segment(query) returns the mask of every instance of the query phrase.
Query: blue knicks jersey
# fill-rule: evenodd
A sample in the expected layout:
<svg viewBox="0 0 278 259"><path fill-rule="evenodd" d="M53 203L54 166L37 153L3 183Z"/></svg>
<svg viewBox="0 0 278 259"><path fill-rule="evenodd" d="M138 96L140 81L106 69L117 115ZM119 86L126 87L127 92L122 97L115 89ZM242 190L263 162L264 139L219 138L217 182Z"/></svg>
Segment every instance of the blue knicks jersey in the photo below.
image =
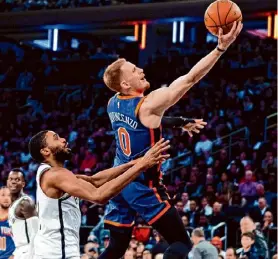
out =
<svg viewBox="0 0 278 259"><path fill-rule="evenodd" d="M144 126L140 121L138 117L138 112L143 101L145 97L134 97L122 96L117 94L111 98L108 104L107 110L112 126L113 130L115 134L116 144L116 154L114 166L123 164L140 157L144 155L150 148L153 145L161 138L161 128L155 129L150 129ZM146 172L139 177L138 180L146 182L153 181L155 182L159 180L160 173L157 167L151 170L154 172Z"/></svg>
<svg viewBox="0 0 278 259"><path fill-rule="evenodd" d="M11 229L8 222L8 219L2 220L0 218L0 259L8 259L13 253L15 249L14 242L13 242Z"/></svg>

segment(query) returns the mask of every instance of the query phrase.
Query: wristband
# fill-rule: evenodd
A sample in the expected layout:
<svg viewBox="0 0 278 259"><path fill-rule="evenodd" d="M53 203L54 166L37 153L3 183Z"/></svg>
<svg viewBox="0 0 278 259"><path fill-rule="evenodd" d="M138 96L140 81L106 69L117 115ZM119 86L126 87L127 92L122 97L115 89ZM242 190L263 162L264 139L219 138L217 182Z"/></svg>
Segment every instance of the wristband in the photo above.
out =
<svg viewBox="0 0 278 259"><path fill-rule="evenodd" d="M220 52L222 52L222 53L226 51L227 50L224 50L220 48L217 46L217 50Z"/></svg>
<svg viewBox="0 0 278 259"><path fill-rule="evenodd" d="M163 127L174 128L178 128L186 126L189 123L195 123L195 120L193 119L181 117L170 117L164 116L162 119L161 123Z"/></svg>

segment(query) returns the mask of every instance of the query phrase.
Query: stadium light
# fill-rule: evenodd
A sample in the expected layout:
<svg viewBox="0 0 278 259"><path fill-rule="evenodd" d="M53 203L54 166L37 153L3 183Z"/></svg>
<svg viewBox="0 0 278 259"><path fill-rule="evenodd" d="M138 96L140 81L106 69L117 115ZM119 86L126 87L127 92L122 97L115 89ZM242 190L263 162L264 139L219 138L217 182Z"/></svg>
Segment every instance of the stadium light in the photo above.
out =
<svg viewBox="0 0 278 259"><path fill-rule="evenodd" d="M139 38L139 24L135 24L134 27L134 37L136 40L137 42Z"/></svg>
<svg viewBox="0 0 278 259"><path fill-rule="evenodd" d="M184 42L184 21L180 21L180 31L179 38L179 42L182 43Z"/></svg>
<svg viewBox="0 0 278 259"><path fill-rule="evenodd" d="M53 32L53 51L57 51L58 47L58 29L54 29Z"/></svg>
<svg viewBox="0 0 278 259"><path fill-rule="evenodd" d="M274 39L278 39L278 15L276 14L274 18Z"/></svg>
<svg viewBox="0 0 278 259"><path fill-rule="evenodd" d="M147 25L145 21L142 25L142 35L140 48L143 49L145 49L146 45L146 38L147 34L146 36L147 29Z"/></svg>
<svg viewBox="0 0 278 259"><path fill-rule="evenodd" d="M48 29L48 49L51 49L52 43L52 30L50 29Z"/></svg>
<svg viewBox="0 0 278 259"><path fill-rule="evenodd" d="M270 37L271 37L271 36L272 32L271 34L272 26L272 16L270 15L268 16L267 25L267 36Z"/></svg>
<svg viewBox="0 0 278 259"><path fill-rule="evenodd" d="M172 43L176 43L177 39L177 21L174 21L173 23L172 38Z"/></svg>

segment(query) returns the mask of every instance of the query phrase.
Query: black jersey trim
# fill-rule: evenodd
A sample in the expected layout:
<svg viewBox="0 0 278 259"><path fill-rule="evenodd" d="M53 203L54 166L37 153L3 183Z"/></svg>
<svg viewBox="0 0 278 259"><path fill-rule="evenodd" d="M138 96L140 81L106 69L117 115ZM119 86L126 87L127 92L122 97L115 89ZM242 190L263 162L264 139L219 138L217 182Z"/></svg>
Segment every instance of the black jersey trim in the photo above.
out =
<svg viewBox="0 0 278 259"><path fill-rule="evenodd" d="M62 205L62 200L58 200L59 217L60 222L60 226L61 240L61 244L62 258L60 259L66 259L65 252L65 241L64 224L63 220Z"/></svg>
<svg viewBox="0 0 278 259"><path fill-rule="evenodd" d="M28 244L30 243L30 240L28 232L28 228L26 218L25 220L25 232Z"/></svg>

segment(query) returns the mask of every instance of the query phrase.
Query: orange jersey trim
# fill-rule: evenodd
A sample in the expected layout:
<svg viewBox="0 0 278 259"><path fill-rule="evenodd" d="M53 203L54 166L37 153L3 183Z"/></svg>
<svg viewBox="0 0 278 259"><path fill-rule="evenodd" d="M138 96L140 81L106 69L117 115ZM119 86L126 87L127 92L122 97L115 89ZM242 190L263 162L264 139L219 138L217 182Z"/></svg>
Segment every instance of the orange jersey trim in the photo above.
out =
<svg viewBox="0 0 278 259"><path fill-rule="evenodd" d="M146 97L143 97L139 102L136 107L135 112L135 116L137 117L139 110L142 104Z"/></svg>
<svg viewBox="0 0 278 259"><path fill-rule="evenodd" d="M154 129L149 129L150 131L150 136L151 140L150 138L151 142L151 146L152 148L155 144L155 138L154 133Z"/></svg>
<svg viewBox="0 0 278 259"><path fill-rule="evenodd" d="M165 201L166 207L151 220L147 223L150 225L152 225L154 223L164 215L171 207L171 206L168 201Z"/></svg>
<svg viewBox="0 0 278 259"><path fill-rule="evenodd" d="M153 188L153 190L155 194L155 195L160 203L162 203L163 202L159 194L158 193L156 188Z"/></svg>
<svg viewBox="0 0 278 259"><path fill-rule="evenodd" d="M8 215L2 218L0 216L0 222L3 222L8 220Z"/></svg>
<svg viewBox="0 0 278 259"><path fill-rule="evenodd" d="M128 224L124 224L116 222L115 222L108 220L104 220L104 223L112 225L118 227L132 227L133 226L135 222L133 221L132 223Z"/></svg>
<svg viewBox="0 0 278 259"><path fill-rule="evenodd" d="M140 96L123 96L118 94L117 97L119 99L125 100L128 99L132 99Z"/></svg>

